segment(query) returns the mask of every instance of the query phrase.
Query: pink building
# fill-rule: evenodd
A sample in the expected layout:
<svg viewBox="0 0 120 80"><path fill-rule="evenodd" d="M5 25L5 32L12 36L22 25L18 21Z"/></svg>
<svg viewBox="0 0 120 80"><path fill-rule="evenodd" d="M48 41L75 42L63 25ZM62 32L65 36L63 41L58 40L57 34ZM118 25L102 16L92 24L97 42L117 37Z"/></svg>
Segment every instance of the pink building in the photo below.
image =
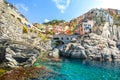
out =
<svg viewBox="0 0 120 80"><path fill-rule="evenodd" d="M108 7L107 12L111 14L116 14L114 15L118 14L116 9L113 9L109 8Z"/></svg>

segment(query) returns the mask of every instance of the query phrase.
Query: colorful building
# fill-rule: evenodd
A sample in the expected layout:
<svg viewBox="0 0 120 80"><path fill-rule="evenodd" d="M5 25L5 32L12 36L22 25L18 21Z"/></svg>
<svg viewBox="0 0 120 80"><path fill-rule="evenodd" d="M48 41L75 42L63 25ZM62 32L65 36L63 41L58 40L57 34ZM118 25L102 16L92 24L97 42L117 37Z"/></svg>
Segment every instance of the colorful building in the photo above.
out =
<svg viewBox="0 0 120 80"><path fill-rule="evenodd" d="M70 35L71 33L71 28L70 28L68 23L66 23L62 24L53 26L53 34L56 35L63 34Z"/></svg>
<svg viewBox="0 0 120 80"><path fill-rule="evenodd" d="M78 24L75 29L74 34L78 34L83 35L84 33L84 26L83 28L82 24Z"/></svg>
<svg viewBox="0 0 120 80"><path fill-rule="evenodd" d="M89 21L80 23L77 25L74 31L75 34L85 35L83 34L90 33L91 32L91 28L94 26L95 22L96 21L90 20Z"/></svg>
<svg viewBox="0 0 120 80"><path fill-rule="evenodd" d="M62 26L58 25L54 26L53 27L53 34L55 35L64 34L64 29L66 29Z"/></svg>
<svg viewBox="0 0 120 80"><path fill-rule="evenodd" d="M117 10L115 9L108 8L107 11L108 13L116 15L118 14Z"/></svg>

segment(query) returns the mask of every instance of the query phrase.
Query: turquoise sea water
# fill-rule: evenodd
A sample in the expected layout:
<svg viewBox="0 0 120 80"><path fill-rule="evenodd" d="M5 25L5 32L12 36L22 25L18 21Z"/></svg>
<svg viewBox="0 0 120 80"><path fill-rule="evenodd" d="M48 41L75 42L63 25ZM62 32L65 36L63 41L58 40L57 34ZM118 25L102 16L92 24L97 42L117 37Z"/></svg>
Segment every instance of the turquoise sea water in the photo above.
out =
<svg viewBox="0 0 120 80"><path fill-rule="evenodd" d="M43 65L56 72L57 74L58 75L52 74L52 76L36 79L37 80L120 80L120 62L104 62L94 61L78 60L71 60L65 59L61 62L36 62Z"/></svg>

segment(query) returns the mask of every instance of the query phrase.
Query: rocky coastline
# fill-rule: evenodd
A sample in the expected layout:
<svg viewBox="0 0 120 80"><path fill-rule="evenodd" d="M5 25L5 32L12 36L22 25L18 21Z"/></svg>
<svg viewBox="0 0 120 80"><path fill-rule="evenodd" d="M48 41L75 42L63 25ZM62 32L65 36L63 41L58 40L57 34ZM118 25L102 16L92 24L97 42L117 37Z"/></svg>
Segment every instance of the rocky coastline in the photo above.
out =
<svg viewBox="0 0 120 80"><path fill-rule="evenodd" d="M10 67L14 68L20 66L30 66L36 61L36 57L39 55L40 51L40 48L39 50L34 47L33 46L29 44L24 44L26 43L22 44L19 44L21 43L16 41L13 42L12 40L8 40L2 39L0 41L0 46L1 44L0 49L1 49L0 52L1 64L2 66L0 67L4 66L3 67L7 66L5 67ZM5 65L2 65L3 64Z"/></svg>
<svg viewBox="0 0 120 80"><path fill-rule="evenodd" d="M2 0L0 6L0 15L1 13L0 20L0 69L5 68L9 68L8 70L4 70L0 72L3 74L0 74L0 79L7 80L9 80L9 77L12 76L10 79L13 80L13 79L20 80L30 80L36 77L38 77L38 75L41 75L41 77L52 76L48 74L53 74L58 75L58 74L49 70L48 70L44 67L37 65L37 67L33 66L33 65L36 61L37 60L50 61L48 62L54 61L59 62L61 58L60 59L61 56L66 58L75 59L80 59L102 61L120 61L120 46L119 42L120 38L120 34L119 32L120 28L117 26L111 26L106 24L108 24L107 20L105 24L100 23L102 24L100 26L96 25L98 27L93 28L91 33L88 33L81 36L78 36L76 40L73 43L72 41L66 44L58 45L56 45L60 47L56 47L52 48L52 39L48 38L50 39L45 40L42 39L41 34L38 29L37 30L35 26L30 27L32 28L26 28L29 27L25 24L28 23L28 22L25 17L21 16L21 14L16 10L12 9L16 7L10 7L10 5L9 3L5 3L4 0ZM42 36L46 37L45 35ZM23 71L23 73L20 72ZM16 76L13 75L16 74ZM17 16L18 18L15 17Z"/></svg>
<svg viewBox="0 0 120 80"><path fill-rule="evenodd" d="M19 12L18 12L17 8L11 4L4 0L0 0L0 15L1 13L0 20L0 68L3 67L7 67L14 68L18 67L23 66L23 67L32 66L35 61L36 61L37 57L42 56L42 53L40 52L46 52L46 51L51 49L50 40L42 40L41 35L38 30L33 26L29 27L26 25L30 22Z"/></svg>
<svg viewBox="0 0 120 80"><path fill-rule="evenodd" d="M79 34L77 38L75 38L75 41L69 40L69 43L63 44L59 43L59 46L57 43L56 48L55 46L52 54L49 55L52 55L54 57L59 57L58 55L62 56L63 57L73 58L78 59L86 59L90 60L105 61L119 61L120 59L120 43L119 39L120 35L118 31L119 29L119 25L116 29L113 25L111 26L107 20L104 24L102 23L97 27L96 31L94 27L93 27L91 32L80 36ZM64 43L64 40L60 40L62 39L58 40L60 42ZM68 35L68 37L64 39L66 40L66 39L70 37Z"/></svg>
<svg viewBox="0 0 120 80"><path fill-rule="evenodd" d="M112 40L104 38L103 37L93 33L89 33L91 34L87 34L78 39L76 43L75 41L73 44L73 42L66 44L65 44L58 49L59 50L55 52L57 53L58 51L61 53L58 53L62 56L70 58L83 59L97 60L100 61L111 61L120 60L120 52L118 48L116 46L116 42Z"/></svg>

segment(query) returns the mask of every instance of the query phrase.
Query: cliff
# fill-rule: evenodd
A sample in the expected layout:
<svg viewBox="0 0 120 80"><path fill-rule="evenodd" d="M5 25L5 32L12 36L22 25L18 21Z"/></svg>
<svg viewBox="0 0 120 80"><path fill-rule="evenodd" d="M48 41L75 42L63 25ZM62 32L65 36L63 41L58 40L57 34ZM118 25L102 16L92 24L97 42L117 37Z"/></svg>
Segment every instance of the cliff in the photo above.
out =
<svg viewBox="0 0 120 80"><path fill-rule="evenodd" d="M51 48L49 44L49 41L43 41L41 37L42 34L41 34L37 28L31 25L28 26L29 22L28 21L25 17L24 15L23 15L19 12L18 11L16 7L3 0L0 0L0 65L1 63L0 67L11 67L26 66L30 66L35 62L37 57L39 56L41 51L45 51Z"/></svg>
<svg viewBox="0 0 120 80"><path fill-rule="evenodd" d="M60 47L61 46L57 46L60 48L54 50L53 54L58 53L59 51L61 52L60 55L66 57L72 58L87 59L94 60L105 61L109 61L120 60L120 53L119 48L120 50L120 43L119 45L120 39L120 10L114 9L93 9L89 11L81 16L74 19L69 22L69 28L73 30L73 34L74 33L78 32L76 33L80 34L76 39L76 41L75 42L69 41L71 43L64 44ZM64 39L68 39L66 38L65 37L62 41L64 42ZM69 40L69 37L68 38Z"/></svg>
<svg viewBox="0 0 120 80"><path fill-rule="evenodd" d="M106 38L110 38L111 39L119 42L120 40L120 22L119 24L120 20L120 10L114 9L109 9L111 8L105 9L101 9L103 8L99 9L95 8L96 9L92 9L84 14L70 21L70 24L74 23L73 27L76 28L76 26L84 22L92 22L88 24L92 25L91 26L91 32L102 36ZM70 27L72 27L71 25Z"/></svg>

